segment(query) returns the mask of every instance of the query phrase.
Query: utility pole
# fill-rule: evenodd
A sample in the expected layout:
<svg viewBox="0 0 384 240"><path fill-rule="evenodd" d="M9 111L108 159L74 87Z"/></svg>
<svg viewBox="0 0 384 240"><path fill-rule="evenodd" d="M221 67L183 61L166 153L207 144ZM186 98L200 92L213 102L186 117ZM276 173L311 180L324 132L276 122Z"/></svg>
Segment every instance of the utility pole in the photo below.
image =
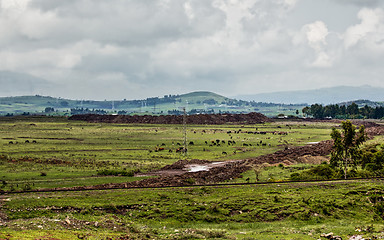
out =
<svg viewBox="0 0 384 240"><path fill-rule="evenodd" d="M186 156L187 152L187 138L186 123L186 109L187 108L183 107L183 124L184 140L184 156Z"/></svg>

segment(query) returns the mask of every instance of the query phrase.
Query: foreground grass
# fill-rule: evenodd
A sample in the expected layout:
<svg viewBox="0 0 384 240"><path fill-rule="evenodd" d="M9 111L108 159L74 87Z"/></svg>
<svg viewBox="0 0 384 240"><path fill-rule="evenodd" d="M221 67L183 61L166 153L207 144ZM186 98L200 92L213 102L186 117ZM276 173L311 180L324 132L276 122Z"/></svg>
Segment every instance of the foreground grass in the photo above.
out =
<svg viewBox="0 0 384 240"><path fill-rule="evenodd" d="M384 193L384 185L379 181L365 181L361 182L335 182L316 184L286 184L258 185L239 187L215 188L211 187L131 190L119 190L76 192L9 194L3 202L3 211L10 220L0 227L2 234L7 234L17 240L21 233L29 234L31 239L49 235L53 238L69 239L78 234L87 235L89 239L104 239L97 236L129 236L134 239L276 239L319 239L321 233L333 232L338 235L345 237L353 235L376 236L384 236L384 203L381 198Z"/></svg>

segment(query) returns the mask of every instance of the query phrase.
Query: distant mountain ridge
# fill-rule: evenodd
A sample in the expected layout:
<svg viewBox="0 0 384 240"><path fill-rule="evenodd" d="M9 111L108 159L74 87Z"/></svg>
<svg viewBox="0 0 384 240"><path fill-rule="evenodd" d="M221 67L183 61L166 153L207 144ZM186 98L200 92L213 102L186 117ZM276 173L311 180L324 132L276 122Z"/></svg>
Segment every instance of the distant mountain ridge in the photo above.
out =
<svg viewBox="0 0 384 240"><path fill-rule="evenodd" d="M243 100L248 101L256 101L291 104L304 104L302 103L311 104L317 103L326 105L329 104L333 104L337 103L353 101L361 99L380 102L384 102L384 88L373 87L371 86L366 85L358 87L346 86L342 86L309 90L291 91L285 91L277 92L235 96L234 98Z"/></svg>

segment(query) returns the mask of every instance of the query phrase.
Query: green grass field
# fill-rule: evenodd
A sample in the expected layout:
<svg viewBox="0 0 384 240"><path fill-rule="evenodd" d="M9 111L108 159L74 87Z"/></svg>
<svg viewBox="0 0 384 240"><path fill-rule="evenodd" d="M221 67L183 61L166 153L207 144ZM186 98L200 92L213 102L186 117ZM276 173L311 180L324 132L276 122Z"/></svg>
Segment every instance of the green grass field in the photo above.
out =
<svg viewBox="0 0 384 240"><path fill-rule="evenodd" d="M7 222L0 221L0 239L291 239L320 239L320 234L332 232L344 238L355 235L384 237L383 216L384 212L383 199L384 188L381 180L360 182L337 182L318 184L288 184L256 185L233 187L205 187L161 189L142 189L44 193L9 193L0 197L0 218L7 217ZM271 153L289 146L296 146L329 139L332 123L308 123L288 121L246 126L224 125L217 126L187 125L187 139L194 144L188 146L187 156L174 151L183 144L183 126L176 125L101 124L69 121L65 118L20 118L0 118L0 189L5 191L81 186L134 181L142 178L126 176L102 176L97 173L105 169L119 171L151 171L183 159L199 159L218 161L249 158ZM291 172L307 169L311 166L302 164L287 167L271 166L262 168L260 175L261 181L289 179ZM254 181L255 173L248 170L244 175ZM273 135L274 131L287 132L289 135ZM220 146L208 146L219 139ZM265 135L246 132L265 131ZM266 146L256 146L261 140ZM371 141L382 142L382 137ZM237 143L228 145L229 140ZM162 147L164 151L155 151Z"/></svg>
<svg viewBox="0 0 384 240"><path fill-rule="evenodd" d="M207 187L142 190L117 190L84 192L8 194L3 210L11 221L6 227L2 227L3 238L8 235L15 239L23 239L24 234L29 234L31 239L41 239L45 236L62 239L75 239L79 236L86 236L90 239L107 239L100 236L121 236L130 236L126 239L319 239L321 234L333 232L347 240L347 236L356 235L384 237L383 204L381 200L384 189L382 182L361 182L357 183L334 182L323 184L281 184L218 188Z"/></svg>
<svg viewBox="0 0 384 240"><path fill-rule="evenodd" d="M236 126L232 125L216 126L187 126L187 134L188 152L186 156L182 153L176 153L176 149L183 146L183 127L179 125L151 125L86 123L69 121L64 118L21 118L8 122L6 118L0 121L0 155L2 155L0 169L0 179L8 183L3 189L15 189L52 187L93 185L112 182L125 182L137 179L129 177L97 177L97 172L106 169L122 171L139 171L144 172L157 169L180 159L199 159L217 161L250 158L274 152L288 146L304 145L308 143L329 139L331 124L304 124L295 122L283 123L272 123L249 126ZM248 134L247 131L257 131L267 132L280 131L288 132L288 135L258 134ZM210 146L215 141L220 139L220 146ZM261 140L267 146L256 146ZM235 144L228 145L228 141L235 141ZM155 152L161 147L165 150ZM240 130L240 133L233 133ZM193 145L188 144L193 141Z"/></svg>

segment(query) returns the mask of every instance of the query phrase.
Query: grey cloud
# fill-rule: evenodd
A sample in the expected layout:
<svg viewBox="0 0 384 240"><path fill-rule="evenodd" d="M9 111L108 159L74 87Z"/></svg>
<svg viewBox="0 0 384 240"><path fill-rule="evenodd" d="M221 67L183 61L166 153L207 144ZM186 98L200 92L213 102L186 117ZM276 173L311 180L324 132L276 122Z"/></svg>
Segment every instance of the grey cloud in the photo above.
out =
<svg viewBox="0 0 384 240"><path fill-rule="evenodd" d="M53 85L48 87L42 83L32 81L30 86L61 96L103 99L112 97L129 99L187 92L193 90L206 90L231 95L281 90L293 90L344 84L375 83L383 84L377 77L384 74L380 65L383 55L377 38L364 39L349 50L343 47L343 38L348 28L360 22L357 14L362 7L377 7L382 3L378 1L323 0L303 0L291 5L282 0L245 0L241 1L227 0L107 0L31 0L28 7L19 15L4 10L0 16L0 70L9 70L28 73L47 80ZM317 22L324 23L328 30L321 39L321 48L317 52L309 42L304 27ZM319 63L323 63L329 58L325 69L313 64L317 59ZM18 85L7 83L15 89Z"/></svg>
<svg viewBox="0 0 384 240"><path fill-rule="evenodd" d="M383 2L379 0L336 0L335 2L343 4L355 5L361 7L372 7L383 6Z"/></svg>
<svg viewBox="0 0 384 240"><path fill-rule="evenodd" d="M196 1L191 3L194 10L195 19L189 19L185 10L184 1L172 0L165 4L161 5L159 1L152 0L148 1L135 0L127 1L119 1L115 0L105 1L92 1L91 6L89 1L80 0L74 1L35 0L30 4L33 8L42 10L46 14L55 14L58 24L43 37L48 38L53 38L53 41L70 38L74 41L80 38L86 39L87 38L96 39L100 42L105 43L115 43L123 45L135 45L154 44L160 41L170 41L182 37L194 37L207 34L220 27L224 21L224 16L221 11L215 9L209 1Z"/></svg>

